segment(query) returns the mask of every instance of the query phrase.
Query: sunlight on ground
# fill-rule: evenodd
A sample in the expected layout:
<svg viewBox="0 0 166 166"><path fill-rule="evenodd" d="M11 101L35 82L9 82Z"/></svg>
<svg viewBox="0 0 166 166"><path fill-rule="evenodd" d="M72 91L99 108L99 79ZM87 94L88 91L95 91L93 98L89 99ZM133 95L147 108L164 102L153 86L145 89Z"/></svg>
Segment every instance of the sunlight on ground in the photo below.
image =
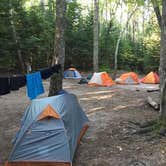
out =
<svg viewBox="0 0 166 166"><path fill-rule="evenodd" d="M94 92L89 92L85 93L86 95L97 94L108 93L115 92L115 90L108 90L104 91L100 91Z"/></svg>
<svg viewBox="0 0 166 166"><path fill-rule="evenodd" d="M101 111L106 108L104 107L95 107L97 108L93 108L86 112L86 114L90 114L96 112Z"/></svg>
<svg viewBox="0 0 166 166"><path fill-rule="evenodd" d="M105 95L99 96L88 97L82 98L80 100L84 101L95 100L93 99L99 100L104 99L111 98L115 95L113 94L109 95Z"/></svg>
<svg viewBox="0 0 166 166"><path fill-rule="evenodd" d="M123 109L130 107L130 108L133 107L137 106L136 103L132 103L134 104L126 105L119 105L111 110L114 110L115 111Z"/></svg>

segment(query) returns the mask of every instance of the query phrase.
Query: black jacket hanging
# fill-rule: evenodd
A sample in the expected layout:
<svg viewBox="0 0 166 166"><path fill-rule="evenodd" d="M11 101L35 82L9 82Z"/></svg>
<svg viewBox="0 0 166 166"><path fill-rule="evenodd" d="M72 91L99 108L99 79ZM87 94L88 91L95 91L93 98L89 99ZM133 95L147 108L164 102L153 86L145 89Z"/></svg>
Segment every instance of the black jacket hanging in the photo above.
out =
<svg viewBox="0 0 166 166"><path fill-rule="evenodd" d="M2 95L10 93L10 78L8 77L0 77L0 95Z"/></svg>

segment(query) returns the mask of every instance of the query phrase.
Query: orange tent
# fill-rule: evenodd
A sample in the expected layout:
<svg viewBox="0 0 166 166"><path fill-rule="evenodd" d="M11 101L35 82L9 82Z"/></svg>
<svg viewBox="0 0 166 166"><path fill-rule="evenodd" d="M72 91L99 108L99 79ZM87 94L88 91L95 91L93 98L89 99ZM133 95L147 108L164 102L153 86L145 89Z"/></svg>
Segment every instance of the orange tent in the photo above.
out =
<svg viewBox="0 0 166 166"><path fill-rule="evenodd" d="M123 84L138 84L139 82L138 75L136 73L132 72L127 72L129 73L125 73L121 75L117 80L116 78L116 83Z"/></svg>
<svg viewBox="0 0 166 166"><path fill-rule="evenodd" d="M101 72L99 73L94 73L91 79L88 83L88 85L93 86L111 86L115 84L115 83L109 75L105 72Z"/></svg>
<svg viewBox="0 0 166 166"><path fill-rule="evenodd" d="M149 84L158 84L159 82L159 75L158 77L157 73L153 72L151 72L148 74L143 78L142 78L140 82L142 83Z"/></svg>

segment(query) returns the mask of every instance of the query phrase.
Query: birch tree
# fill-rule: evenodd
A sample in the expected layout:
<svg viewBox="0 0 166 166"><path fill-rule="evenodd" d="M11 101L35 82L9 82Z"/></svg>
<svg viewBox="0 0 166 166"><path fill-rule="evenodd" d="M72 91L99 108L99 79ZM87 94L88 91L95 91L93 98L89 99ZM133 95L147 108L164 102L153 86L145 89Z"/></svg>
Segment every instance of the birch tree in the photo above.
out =
<svg viewBox="0 0 166 166"><path fill-rule="evenodd" d="M129 16L125 25L121 30L117 41L116 46L114 57L114 76L113 76L115 80L116 76L116 75L118 67L118 55L119 47L122 36L125 31L125 29L126 29L128 25L130 20L135 12L136 12L138 8L137 6L137 4L131 12L130 12ZM121 14L121 21L122 19L122 12Z"/></svg>
<svg viewBox="0 0 166 166"><path fill-rule="evenodd" d="M93 36L94 34L93 41L93 68L94 72L97 72L99 68L98 65L98 61L99 45L99 4L98 0L94 0L94 19Z"/></svg>

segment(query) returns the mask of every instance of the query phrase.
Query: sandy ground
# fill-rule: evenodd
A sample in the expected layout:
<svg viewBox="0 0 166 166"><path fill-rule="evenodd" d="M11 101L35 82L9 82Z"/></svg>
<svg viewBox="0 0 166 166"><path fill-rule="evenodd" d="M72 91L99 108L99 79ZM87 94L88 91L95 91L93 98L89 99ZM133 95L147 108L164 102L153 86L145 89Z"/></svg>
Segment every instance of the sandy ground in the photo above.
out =
<svg viewBox="0 0 166 166"><path fill-rule="evenodd" d="M146 90L153 88L158 88L158 85L138 85L128 86L116 85L112 87L90 87L85 84L81 85L77 83L77 80L64 80L64 89L72 93L76 94L82 107L86 113L90 121L90 127L83 139L76 152L73 165L76 166L166 166L166 138L164 137L160 139L149 139L149 134L141 135L132 134L138 128L131 122L139 122L139 123L154 119L158 116L158 113L146 104L146 100L149 95L154 98L158 98L158 92L147 93ZM12 148L11 141L15 133L19 127L20 120L26 108L30 102L26 94L26 88L22 88L18 91L13 91L12 93L0 97L0 156L3 161L6 160ZM44 81L45 92L41 97L47 96L48 91L49 81Z"/></svg>

